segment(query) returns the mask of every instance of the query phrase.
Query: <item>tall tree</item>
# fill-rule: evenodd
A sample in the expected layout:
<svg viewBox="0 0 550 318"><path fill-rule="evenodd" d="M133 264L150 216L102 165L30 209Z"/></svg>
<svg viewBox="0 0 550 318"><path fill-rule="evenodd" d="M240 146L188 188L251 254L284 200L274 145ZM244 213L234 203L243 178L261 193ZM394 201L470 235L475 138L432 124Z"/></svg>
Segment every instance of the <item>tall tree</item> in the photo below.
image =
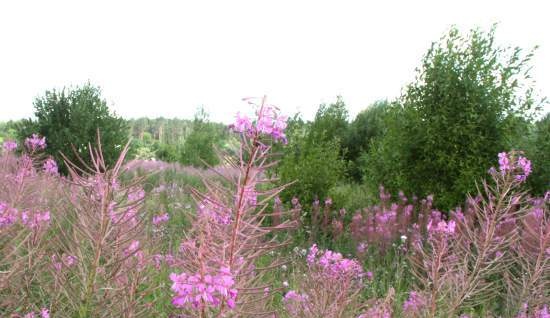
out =
<svg viewBox="0 0 550 318"><path fill-rule="evenodd" d="M22 140L34 132L46 137L47 147L46 152L55 158L63 172L67 171L60 152L66 155L68 159L78 164L79 162L76 155L73 151L72 146L85 162L89 162L89 143L94 144L97 140L97 131L99 130L104 157L106 164L113 164L118 157L120 151L128 141L129 135L129 128L125 120L117 116L109 110L106 100L102 98L100 88L88 83L82 86L57 90L46 91L44 95L36 98L34 102L35 119L25 119L19 127L18 134Z"/></svg>
<svg viewBox="0 0 550 318"><path fill-rule="evenodd" d="M529 74L532 51L525 54L519 47L503 48L495 45L495 27L488 32L473 30L466 36L461 35L454 27L440 42L433 44L424 58L416 80L407 87L399 105L394 106L388 121L388 131L367 158L367 180L372 183L390 184L395 192L399 188L421 195L436 194L440 207L448 208L461 202L464 198L464 194L475 190L475 182L485 175L489 166L494 165L497 153L509 150L518 134L524 133L528 126L520 123L528 121L539 106L531 88Z"/></svg>

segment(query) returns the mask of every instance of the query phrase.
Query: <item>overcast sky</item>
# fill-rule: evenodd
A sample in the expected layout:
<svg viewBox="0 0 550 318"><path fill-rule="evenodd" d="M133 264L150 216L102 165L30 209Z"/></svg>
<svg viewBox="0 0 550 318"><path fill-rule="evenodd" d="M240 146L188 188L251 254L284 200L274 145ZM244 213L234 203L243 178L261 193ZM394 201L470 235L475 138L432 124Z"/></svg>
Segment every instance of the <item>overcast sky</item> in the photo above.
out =
<svg viewBox="0 0 550 318"><path fill-rule="evenodd" d="M204 106L213 120L228 122L236 111L245 109L246 105L240 101L242 97L267 95L271 102L279 106L287 113L301 112L310 119L320 103L333 101L341 94L353 115L378 99L393 98L399 95L403 86L414 78L414 71L432 41L439 39L453 23L465 31L476 26L486 29L498 21L497 38L500 43L528 48L539 45L534 61L533 75L541 95L550 96L550 10L540 1L281 1L241 0L217 1L20 1L0 2L0 120L15 119L32 116L32 99L48 89L91 82L102 87L104 96L116 112L124 117L191 117L198 106Z"/></svg>

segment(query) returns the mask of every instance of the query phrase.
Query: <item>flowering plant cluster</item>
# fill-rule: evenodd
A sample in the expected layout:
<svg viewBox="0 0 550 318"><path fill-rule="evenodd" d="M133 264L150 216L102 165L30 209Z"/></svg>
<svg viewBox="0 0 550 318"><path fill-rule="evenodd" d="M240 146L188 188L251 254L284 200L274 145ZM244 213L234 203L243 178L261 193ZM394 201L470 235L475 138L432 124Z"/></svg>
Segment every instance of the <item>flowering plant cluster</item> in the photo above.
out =
<svg viewBox="0 0 550 318"><path fill-rule="evenodd" d="M258 267L258 260L277 249L289 244L289 238L280 236L285 230L293 228L295 223L292 219L284 218L289 212L283 211L281 205L274 214L268 213L266 209L270 201L278 195L285 187L269 187L275 180L267 177L266 170L271 164L272 156L270 142L285 142L286 116L279 115L276 107L267 104L264 98L256 108L256 117L253 121L246 116L239 114L231 129L240 134L240 146L236 154L222 153L219 158L229 167L235 169L238 173L231 175L219 174L224 180L219 182L210 178L203 178L206 194L193 188L192 193L197 206L196 213L191 215L192 225L190 231L186 232L178 253L174 255L175 263L171 269L180 269L179 273L173 273L171 277L175 294L172 302L182 313L194 316L207 317L213 315L225 315L248 316L257 312L264 316L272 315L276 312L270 308L273 293L278 290L265 273L285 263L274 257L270 264ZM278 220L273 226L266 226L264 220L270 217ZM219 268L223 264L221 272L213 273L211 269ZM249 103L253 104L253 99L246 99Z"/></svg>
<svg viewBox="0 0 550 318"><path fill-rule="evenodd" d="M17 149L17 143L14 141L4 141L3 144L3 150L6 152L11 152Z"/></svg>
<svg viewBox="0 0 550 318"><path fill-rule="evenodd" d="M502 152L498 154L499 170L503 176L509 174L513 175L518 182L524 182L530 174L532 170L531 165L531 161L514 151L510 153Z"/></svg>
<svg viewBox="0 0 550 318"><path fill-rule="evenodd" d="M41 137L37 134L32 134L32 136L25 139L25 145L29 151L33 152L41 150L44 150L46 147L46 139L45 137Z"/></svg>
<svg viewBox="0 0 550 318"><path fill-rule="evenodd" d="M234 286L235 282L229 268L223 265L214 275L207 273L198 273L191 275L184 273L179 274L171 273L170 278L173 283L171 288L176 294L172 301L173 305L179 308L191 307L195 309L201 309L205 307L217 307L221 306L222 302L225 302L229 308L234 308L236 299L238 293Z"/></svg>
<svg viewBox="0 0 550 318"><path fill-rule="evenodd" d="M365 273L362 266L357 260L345 258L339 253L329 250L319 250L316 244L312 244L306 256L306 266L302 277L297 277L299 284L299 290L291 290L286 293L283 299L286 312L292 317L338 317L357 316L361 309L360 294L365 285L362 279L372 277L370 273Z"/></svg>
<svg viewBox="0 0 550 318"><path fill-rule="evenodd" d="M422 236L421 227L415 227L413 253L408 255L418 281L416 290L411 292L408 300L404 303L403 312L410 317L419 317L439 315L456 316L464 309L487 303L499 295L506 295L507 303L506 309L510 315L515 315L524 303L532 310L549 302L548 293L543 291L550 285L550 277L541 273L550 271L547 248L550 247L550 222L548 222L548 201L542 198L528 198L524 192L520 192L518 188L531 171L530 160L512 153L499 153L500 174L492 171L494 185L487 182L483 182L483 191L476 198L471 197L467 200L465 209L458 208L450 212L450 220L444 220L443 215L431 213L426 226L426 237Z"/></svg>
<svg viewBox="0 0 550 318"><path fill-rule="evenodd" d="M245 115L237 114L235 123L231 125L232 129L237 132L246 134L248 136L255 136L260 134L272 137L276 141L281 141L286 144L287 140L284 130L286 129L288 117L283 115L279 115L276 107L263 102L256 112L256 120L252 121L249 117ZM247 97L247 100L250 104L254 105L253 100Z"/></svg>

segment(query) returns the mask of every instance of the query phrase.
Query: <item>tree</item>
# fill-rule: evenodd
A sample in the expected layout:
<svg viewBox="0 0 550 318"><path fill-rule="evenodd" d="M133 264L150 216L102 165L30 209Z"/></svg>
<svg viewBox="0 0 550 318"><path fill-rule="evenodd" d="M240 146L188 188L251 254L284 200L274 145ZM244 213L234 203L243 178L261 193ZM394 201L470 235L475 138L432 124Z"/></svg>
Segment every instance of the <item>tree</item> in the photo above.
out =
<svg viewBox="0 0 550 318"><path fill-rule="evenodd" d="M218 144L221 139L221 135L217 134L214 124L209 122L207 113L202 108L197 111L193 124L193 130L186 139L181 150L181 154L180 161L182 164L202 167L212 166L218 164L219 160L214 147Z"/></svg>
<svg viewBox="0 0 550 318"><path fill-rule="evenodd" d="M528 184L531 188L533 194L539 195L543 195L546 191L550 190L550 113L549 113L535 124L534 131L530 144L526 152L528 157L532 160L533 171L531 177L528 178Z"/></svg>
<svg viewBox="0 0 550 318"><path fill-rule="evenodd" d="M315 198L324 199L328 194L330 189L345 178L346 163L343 158L344 151L341 147L341 143L347 132L348 124L347 120L348 112L342 99L338 97L335 103L328 105L320 105L313 122L306 123L297 115L288 122L287 135L289 142L287 146L280 150L283 154L276 172L282 184L296 181L282 193L282 198L288 201L294 196L298 197L303 206L309 207Z"/></svg>
<svg viewBox="0 0 550 318"><path fill-rule="evenodd" d="M361 166L361 155L369 150L370 145L373 140L383 134L384 126L384 122L383 121L385 113L390 106L390 103L386 100L382 100L374 103L364 110L360 112L349 126L348 131L343 146L346 150L346 159L350 161L350 176L356 181L361 181L362 177Z"/></svg>
<svg viewBox="0 0 550 318"><path fill-rule="evenodd" d="M28 119L23 121L18 130L19 139L22 140L34 132L46 137L47 145L46 152L55 158L62 172L67 172L60 152L75 164L81 164L72 149L73 145L78 154L87 164L90 160L89 151L89 143L95 144L97 140L97 133L99 129L104 159L108 165L114 164L121 150L127 142L129 137L129 128L125 120L117 116L109 110L106 100L102 98L100 88L88 83L80 87L46 91L44 95L35 99L34 104L35 111L34 113L35 119Z"/></svg>
<svg viewBox="0 0 550 318"><path fill-rule="evenodd" d="M439 42L433 44L424 58L416 80L406 88L405 93L387 118L388 131L369 152L366 167L366 179L375 189L379 182L391 185L390 189L396 192L398 188L423 196L434 193L440 208L449 208L461 202L466 194L475 190L475 182L486 175L487 168L495 164L496 153L510 149L518 134L524 133L527 126L520 123L530 120L538 106L529 84L529 65L533 52L524 55L520 48L504 48L496 46L494 42L495 27L486 33L475 29L465 38L454 28Z"/></svg>

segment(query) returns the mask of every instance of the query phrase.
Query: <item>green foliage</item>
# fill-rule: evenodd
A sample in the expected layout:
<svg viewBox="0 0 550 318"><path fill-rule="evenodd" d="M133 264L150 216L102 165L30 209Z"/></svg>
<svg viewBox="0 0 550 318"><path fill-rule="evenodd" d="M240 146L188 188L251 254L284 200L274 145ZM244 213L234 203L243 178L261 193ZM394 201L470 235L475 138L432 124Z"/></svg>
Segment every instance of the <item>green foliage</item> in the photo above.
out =
<svg viewBox="0 0 550 318"><path fill-rule="evenodd" d="M546 191L550 190L550 112L545 117L536 123L530 147L527 150L527 156L532 162L533 171L531 176L528 179L528 184L534 195L543 195Z"/></svg>
<svg viewBox="0 0 550 318"><path fill-rule="evenodd" d="M176 146L175 145L157 142L156 144L155 142L155 155L157 159L167 162L174 162L178 161L178 150Z"/></svg>
<svg viewBox="0 0 550 318"><path fill-rule="evenodd" d="M361 181L362 176L361 165L361 155L369 150L371 142L377 137L382 136L384 129L384 116L390 105L389 101L383 100L374 103L364 110L360 112L349 126L344 145L343 145L346 150L346 157L350 162L350 168L349 175L356 181Z"/></svg>
<svg viewBox="0 0 550 318"><path fill-rule="evenodd" d="M463 200L464 194L475 190L475 181L486 175L487 168L495 164L496 153L509 149L517 135L523 133L526 126L517 124L529 120L537 106L531 89L524 89L525 82L529 80L529 63L533 52L524 55L520 48L499 48L494 43L494 27L488 34L475 29L465 38L454 28L438 43L434 43L424 58L415 82L408 86L398 105L393 106L385 121L388 130L376 143L365 157L365 180L375 189L381 182L393 191L400 189L423 196L435 192L440 207L449 208Z"/></svg>
<svg viewBox="0 0 550 318"><path fill-rule="evenodd" d="M342 142L347 134L348 125L348 112L345 104L342 98L338 95L336 102L328 105L324 104L320 105L313 121L310 126L307 137L310 143L317 141L329 141L335 139L337 139Z"/></svg>
<svg viewBox="0 0 550 318"><path fill-rule="evenodd" d="M101 97L101 91L99 87L95 87L88 83L83 86L74 88L65 88L59 91L54 89L35 99L34 103L35 113L35 119L23 120L18 130L18 136L21 141L33 133L38 133L46 137L47 145L46 152L55 158L59 165L61 171L67 172L60 151L71 161L78 164L79 162L71 146L73 145L81 158L87 163L89 162L89 143L96 144L98 129L100 133L104 158L107 165L112 165L116 160L120 151L128 141L128 126L125 120L117 116L109 110L106 100Z"/></svg>
<svg viewBox="0 0 550 318"><path fill-rule="evenodd" d="M219 163L219 159L215 151L215 146L219 145L220 139L221 136L217 133L214 125L208 121L208 117L204 110L200 109L195 116L195 119L193 123L193 130L186 139L181 150L180 158L180 162L185 165L190 165L198 167L206 167L215 165Z"/></svg>
<svg viewBox="0 0 550 318"><path fill-rule="evenodd" d="M17 130L16 128L18 124L18 122L14 121L9 121L7 122L0 122L0 143L6 140L12 140L17 138Z"/></svg>
<svg viewBox="0 0 550 318"><path fill-rule="evenodd" d="M288 188L282 194L284 200L289 200L294 196L298 197L304 206L309 206L315 198L324 198L328 195L328 191L345 177L346 164L342 156L341 141L346 133L347 125L347 111L342 100L338 98L335 104L321 105L312 123L306 123L297 115L289 121L287 132L289 144L282 149L283 157L276 172L282 183L296 182Z"/></svg>
<svg viewBox="0 0 550 318"><path fill-rule="evenodd" d="M371 196L368 190L364 185L352 183L346 183L342 184L339 184L329 189L327 196L332 198L333 204L332 206L337 209L341 208L345 208L348 212L347 216L351 217L352 213L360 209L364 208L373 204L373 202L376 202L375 197Z"/></svg>

